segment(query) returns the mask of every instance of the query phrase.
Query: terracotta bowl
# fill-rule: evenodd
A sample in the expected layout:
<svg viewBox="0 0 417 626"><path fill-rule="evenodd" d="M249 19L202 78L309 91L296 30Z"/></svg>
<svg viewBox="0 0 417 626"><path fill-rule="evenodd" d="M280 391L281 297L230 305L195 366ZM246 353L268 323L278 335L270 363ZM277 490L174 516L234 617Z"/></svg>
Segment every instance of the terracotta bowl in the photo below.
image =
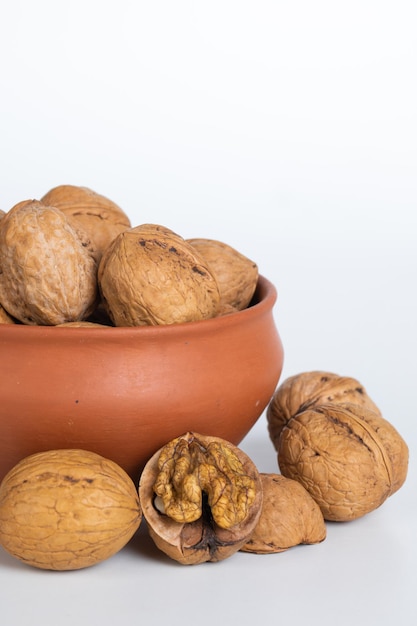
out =
<svg viewBox="0 0 417 626"><path fill-rule="evenodd" d="M277 296L276 288L261 275L251 307L242 311L206 321L155 327L115 328L73 327L68 328L0 324L0 479L22 458L35 452L59 448L82 448L96 452L119 463L135 481L146 462L156 450L173 438L190 430L223 438L237 445L261 416L277 385L283 365L283 348L273 317L273 309Z"/></svg>

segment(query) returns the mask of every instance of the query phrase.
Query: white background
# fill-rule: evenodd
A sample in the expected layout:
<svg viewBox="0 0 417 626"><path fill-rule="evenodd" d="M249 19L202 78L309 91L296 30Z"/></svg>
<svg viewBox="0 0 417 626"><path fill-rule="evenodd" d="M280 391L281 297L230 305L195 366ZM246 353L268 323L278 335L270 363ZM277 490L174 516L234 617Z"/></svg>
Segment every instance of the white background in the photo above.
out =
<svg viewBox="0 0 417 626"><path fill-rule="evenodd" d="M417 62L415 1L395 0L215 2L73 0L69 2L14 0L0 5L0 208L7 210L21 200L40 197L57 184L85 185L119 203L135 225L146 222L165 224L185 237L201 236L225 241L256 261L261 272L276 284L279 295L274 314L286 351L283 377L316 368L356 377L410 445L410 466L407 484L377 511L349 524L328 524L328 539L318 546L300 546L278 555L258 556L239 553L222 563L182 567L158 553L142 528L129 546L107 562L79 572L57 573L29 569L0 550L0 617L2 624L123 625L138 623L184 625L276 623L336 625L415 624L417 572L416 376L417 268ZM241 445L263 471L279 471L263 416Z"/></svg>

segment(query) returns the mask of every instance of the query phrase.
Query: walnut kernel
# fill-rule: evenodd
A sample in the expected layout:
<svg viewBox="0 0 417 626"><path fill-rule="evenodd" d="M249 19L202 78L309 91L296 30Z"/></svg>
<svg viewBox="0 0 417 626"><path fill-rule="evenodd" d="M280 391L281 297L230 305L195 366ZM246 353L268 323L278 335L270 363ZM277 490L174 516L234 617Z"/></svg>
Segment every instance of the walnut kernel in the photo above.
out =
<svg viewBox="0 0 417 626"><path fill-rule="evenodd" d="M140 501L150 534L158 548L182 564L193 564L209 561L221 561L236 552L247 540L253 531L261 512L262 498L262 487L258 472L252 461L237 447L222 439L190 432L171 441L154 455L145 466L139 484Z"/></svg>

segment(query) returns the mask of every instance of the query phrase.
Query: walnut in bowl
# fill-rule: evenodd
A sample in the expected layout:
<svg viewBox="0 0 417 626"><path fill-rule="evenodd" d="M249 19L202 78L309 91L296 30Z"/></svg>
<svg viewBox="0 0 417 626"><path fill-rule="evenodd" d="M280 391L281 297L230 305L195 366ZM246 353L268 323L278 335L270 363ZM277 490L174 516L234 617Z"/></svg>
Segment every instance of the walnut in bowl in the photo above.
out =
<svg viewBox="0 0 417 626"><path fill-rule="evenodd" d="M0 478L22 458L38 451L61 448L85 448L119 463L135 480L151 455L168 441L187 431L194 431L223 438L235 444L239 443L264 411L280 378L283 362L283 348L273 315L277 294L274 284L260 275L251 305L244 310L204 320L159 326L107 327L82 326L78 327L0 324L0 376L2 395L0 406Z"/></svg>

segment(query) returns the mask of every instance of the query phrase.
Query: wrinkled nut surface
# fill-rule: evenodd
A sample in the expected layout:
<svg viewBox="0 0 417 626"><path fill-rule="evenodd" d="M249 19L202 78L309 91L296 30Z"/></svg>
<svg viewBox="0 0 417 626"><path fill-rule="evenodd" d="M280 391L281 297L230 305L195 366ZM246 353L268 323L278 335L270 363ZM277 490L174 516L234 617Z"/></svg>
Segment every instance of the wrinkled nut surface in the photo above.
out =
<svg viewBox="0 0 417 626"><path fill-rule="evenodd" d="M217 314L218 317L232 314L238 312L238 309L229 304L225 304L221 302L220 307Z"/></svg>
<svg viewBox="0 0 417 626"><path fill-rule="evenodd" d="M145 224L126 230L118 235L105 252L99 265L98 280L103 302L107 309L110 317L116 326L162 325L202 320L215 317L220 307L220 295L216 280L204 260L195 249L180 236L163 226Z"/></svg>
<svg viewBox="0 0 417 626"><path fill-rule="evenodd" d="M177 522L186 523L198 520L202 516L203 492L207 497L207 502L214 520L219 527L229 529L245 519L255 498L255 480L244 472L242 464L235 452L229 447L218 441L209 441L205 447L198 439L181 438L167 444L161 451L158 461L159 472L154 484L154 492L161 500L164 513Z"/></svg>
<svg viewBox="0 0 417 626"><path fill-rule="evenodd" d="M223 307L229 305L238 311L248 307L254 294L258 279L258 269L257 264L252 261L230 245L216 240L200 238L194 238L185 240L189 243L198 251L207 262L215 277L219 286L221 302Z"/></svg>
<svg viewBox="0 0 417 626"><path fill-rule="evenodd" d="M15 321L0 304L0 324L13 324L16 322Z"/></svg>
<svg viewBox="0 0 417 626"><path fill-rule="evenodd" d="M300 482L319 505L325 519L335 521L349 521L365 515L380 506L392 493L394 481L391 459L378 430L373 427L372 422L379 416L366 407L359 408L353 404L333 404L329 403L308 408L294 416L283 429L280 437L278 451L278 462L282 475Z"/></svg>
<svg viewBox="0 0 417 626"><path fill-rule="evenodd" d="M267 418L270 437L276 448L278 447L280 434L283 428L295 414L312 406L329 402L334 404L347 402L369 407L378 414L379 409L368 395L364 387L355 378L340 376L334 373L322 371L310 371L291 376L281 383L275 392L267 408Z"/></svg>
<svg viewBox="0 0 417 626"><path fill-rule="evenodd" d="M53 450L29 456L17 464L5 477L0 486L0 543L11 555L27 564L41 569L62 570L73 570L92 566L112 556L126 545L140 525L142 514L135 486L129 476L117 464L94 453L83 450Z"/></svg>
<svg viewBox="0 0 417 626"><path fill-rule="evenodd" d="M139 487L140 501L150 534L157 547L170 557L183 564L194 564L210 561L220 561L238 551L251 535L260 516L262 503L262 486L257 468L244 452L232 444L222 439L190 432L173 440L156 453L147 463L141 475Z"/></svg>
<svg viewBox="0 0 417 626"><path fill-rule="evenodd" d="M304 487L299 482L275 473L260 473L263 492L263 502L261 515L253 533L250 538L241 549L241 551L262 554L278 553L300 544L314 544L322 542L326 537L326 525L319 506Z"/></svg>
<svg viewBox="0 0 417 626"><path fill-rule="evenodd" d="M349 405L349 410L359 419L366 421L375 431L382 442L391 462L392 470L392 477L391 494L398 490L405 482L408 470L409 453L407 444L391 423L384 419L378 407L369 396L363 386L356 379L322 371L312 371L303 373L287 378L277 389L267 408L267 418L269 433L275 448L279 450L281 431L299 413L307 409L312 409L316 406L327 404Z"/></svg>
<svg viewBox="0 0 417 626"><path fill-rule="evenodd" d="M60 185L47 192L41 199L44 204L55 207L64 212L69 222L76 226L81 227L90 239L94 249L97 262L99 261L104 251L115 237L124 230L131 227L130 219L119 206L109 199L86 187L70 185Z"/></svg>
<svg viewBox="0 0 417 626"><path fill-rule="evenodd" d="M64 214L54 207L49 207L38 201L28 200L15 205L0 222L0 301L9 314L25 324L36 325L54 325L69 321L76 321L87 317L95 308L97 297L97 267L89 241L81 231L76 231L68 222Z"/></svg>

